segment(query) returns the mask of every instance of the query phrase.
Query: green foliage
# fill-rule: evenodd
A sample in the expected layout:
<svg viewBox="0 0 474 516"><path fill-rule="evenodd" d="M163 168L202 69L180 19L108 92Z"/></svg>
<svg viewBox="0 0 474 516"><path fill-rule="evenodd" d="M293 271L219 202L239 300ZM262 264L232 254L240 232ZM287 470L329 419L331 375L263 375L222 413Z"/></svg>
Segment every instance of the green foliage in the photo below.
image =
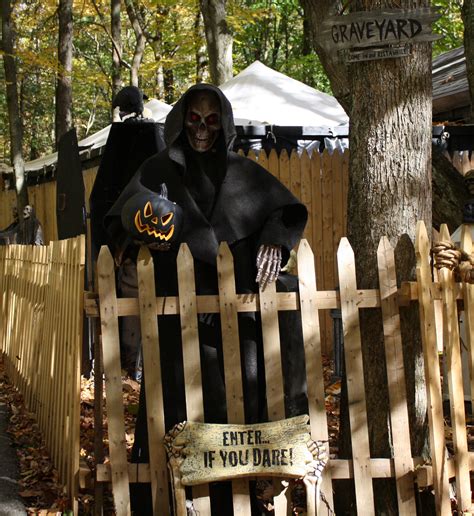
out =
<svg viewBox="0 0 474 516"><path fill-rule="evenodd" d="M437 0L435 4L439 9L440 14L443 16L435 23L433 31L438 34L444 36L433 43L433 55L435 56L452 49L462 46L463 42L463 23L461 17L462 0Z"/></svg>
<svg viewBox="0 0 474 516"><path fill-rule="evenodd" d="M330 92L330 85L317 56L311 51L305 37L303 22L304 16L298 0L227 0L228 24L234 36L234 72L238 73L257 59L273 68L323 91ZM18 72L18 89L21 101L21 111L24 128L24 156L29 160L53 151L54 139L54 101L57 69L57 37L58 29L56 0L16 0L14 15L17 30L16 53ZM172 103L196 80L196 53L205 49L204 31L196 28L199 11L199 0L133 0L147 36L147 42L139 73L140 86L148 95ZM110 124L112 52L110 36L110 0L83 0L74 4L74 57L72 78L74 123L80 139ZM436 0L443 16L435 25L435 31L445 36L433 44L434 55L461 45L463 32L460 10L461 0ZM122 78L124 85L129 84L129 71L127 67L131 62L135 46L135 35L122 1L121 19L123 54ZM0 69L0 111L5 115L0 118L0 161L9 162L9 136L3 65ZM208 80L208 69L204 68L204 80Z"/></svg>

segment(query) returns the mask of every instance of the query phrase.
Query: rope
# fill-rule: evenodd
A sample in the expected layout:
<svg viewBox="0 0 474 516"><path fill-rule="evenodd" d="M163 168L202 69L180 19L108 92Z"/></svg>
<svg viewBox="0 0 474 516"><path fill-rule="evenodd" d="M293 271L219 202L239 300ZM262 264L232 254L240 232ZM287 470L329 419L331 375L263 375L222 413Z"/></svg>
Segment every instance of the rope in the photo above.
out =
<svg viewBox="0 0 474 516"><path fill-rule="evenodd" d="M468 283L474 283L474 255L469 256L468 254L460 250L450 241L440 241L431 249L434 256L434 266L438 269L447 268L451 270L459 277L461 281Z"/></svg>

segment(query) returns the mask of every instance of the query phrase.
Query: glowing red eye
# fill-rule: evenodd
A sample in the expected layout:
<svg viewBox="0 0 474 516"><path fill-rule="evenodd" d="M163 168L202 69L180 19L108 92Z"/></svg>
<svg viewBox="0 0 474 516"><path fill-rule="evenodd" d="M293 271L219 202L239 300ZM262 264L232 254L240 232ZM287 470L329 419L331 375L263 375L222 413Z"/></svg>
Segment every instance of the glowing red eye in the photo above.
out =
<svg viewBox="0 0 474 516"><path fill-rule="evenodd" d="M216 114L210 114L206 119L207 124L216 124L218 121L218 115Z"/></svg>
<svg viewBox="0 0 474 516"><path fill-rule="evenodd" d="M189 117L192 122L196 122L200 120L200 116L197 113L191 112Z"/></svg>

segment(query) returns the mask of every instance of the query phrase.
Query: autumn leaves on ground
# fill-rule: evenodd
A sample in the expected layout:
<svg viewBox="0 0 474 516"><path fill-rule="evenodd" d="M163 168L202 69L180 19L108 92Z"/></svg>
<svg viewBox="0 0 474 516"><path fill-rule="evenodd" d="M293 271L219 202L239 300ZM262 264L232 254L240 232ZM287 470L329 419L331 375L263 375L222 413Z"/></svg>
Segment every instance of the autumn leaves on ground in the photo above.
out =
<svg viewBox="0 0 474 516"><path fill-rule="evenodd" d="M67 514L72 503L64 496L62 487L57 480L57 475L43 441L34 415L26 410L22 397L10 383L5 373L3 361L0 360L0 401L8 405L12 414L9 425L9 436L17 453L19 464L19 494L23 498L28 515L36 514L45 516L59 513ZM93 379L82 378L81 387L81 435L80 450L81 468L88 468L93 472L95 468L94 443L94 384ZM329 360L325 360L323 365L326 388L326 406L328 417L331 456L337 453L336 442L339 424L339 402L340 382L333 382L332 366ZM127 449L130 451L133 444L135 420L138 407L139 391L139 384L128 377L123 377L123 394L125 413ZM79 500L79 513L85 515L93 513L94 493L93 489L80 489ZM113 503L110 492L106 489L104 499L104 514L113 514ZM107 419L104 402L104 455L108 461Z"/></svg>

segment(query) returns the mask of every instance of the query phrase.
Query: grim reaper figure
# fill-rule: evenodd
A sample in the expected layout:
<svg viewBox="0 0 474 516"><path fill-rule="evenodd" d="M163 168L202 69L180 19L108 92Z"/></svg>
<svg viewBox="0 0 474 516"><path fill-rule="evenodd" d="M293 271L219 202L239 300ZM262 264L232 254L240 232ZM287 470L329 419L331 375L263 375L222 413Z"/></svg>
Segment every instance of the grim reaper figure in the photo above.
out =
<svg viewBox="0 0 474 516"><path fill-rule="evenodd" d="M117 260L137 256L136 238L124 229L136 214L134 210L128 211L131 197L148 193L159 195L165 185L167 197L181 208L182 219L178 242L168 241L164 238L148 244L154 256L157 296L177 296L176 256L180 242L187 242L194 258L197 295L218 293L216 262L219 243L225 240L229 245L234 258L237 293L252 293L276 279L278 291L295 290L297 278L280 272L293 247L300 240L307 218L307 209L278 180L256 163L231 151L236 134L230 103L218 88L203 83L190 88L175 105L165 121L165 139L167 148L143 163L105 218L105 224ZM220 322L218 314L200 314L199 323L205 418L207 422L226 423L226 409ZM261 331L258 313L240 313L239 320L246 423L266 420L265 385ZM166 423L167 429L186 418L179 316L160 316L158 320ZM285 388L285 402L288 416L307 411L304 374L304 355L300 326L287 314L280 312L284 376L292 380ZM135 462L146 462L148 458L144 390L142 386L133 457ZM139 495L137 514L147 514L151 507L145 507L146 497ZM232 514L227 509L213 500L213 514Z"/></svg>

